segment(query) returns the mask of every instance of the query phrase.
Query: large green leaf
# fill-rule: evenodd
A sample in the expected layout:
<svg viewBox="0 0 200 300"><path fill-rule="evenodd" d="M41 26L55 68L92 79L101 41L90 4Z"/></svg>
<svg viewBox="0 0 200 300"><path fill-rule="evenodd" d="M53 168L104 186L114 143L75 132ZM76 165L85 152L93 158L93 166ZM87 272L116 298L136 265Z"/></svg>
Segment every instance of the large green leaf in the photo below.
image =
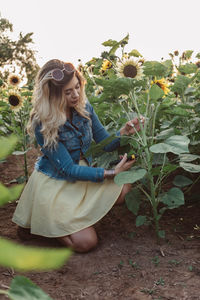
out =
<svg viewBox="0 0 200 300"><path fill-rule="evenodd" d="M144 66L144 74L146 75L159 76L163 76L167 73L168 69L166 66L161 63L160 63L156 61L146 61L143 66Z"/></svg>
<svg viewBox="0 0 200 300"><path fill-rule="evenodd" d="M12 242L2 238L0 238L0 265L7 267L11 267L17 270L23 271L34 270L47 270L51 269L58 268L63 265L65 261L69 258L72 253L72 251L68 249L50 249L44 248L26 247Z"/></svg>
<svg viewBox="0 0 200 300"><path fill-rule="evenodd" d="M170 190L163 195L160 201L168 206L169 210L170 209L176 208L182 205L184 205L184 195L182 191L178 188L171 188Z"/></svg>
<svg viewBox="0 0 200 300"><path fill-rule="evenodd" d="M96 78L95 81L97 84L103 86L104 89L102 94L100 98L101 102L103 100L108 100L110 99L113 103L113 99L117 98L121 95L123 94L128 95L132 88L134 83L134 79L130 78L116 78L107 80L103 79Z"/></svg>
<svg viewBox="0 0 200 300"><path fill-rule="evenodd" d="M121 185L127 183L133 183L141 179L145 176L146 172L146 170L144 169L133 169L135 170L122 172L115 176L114 180L117 185Z"/></svg>
<svg viewBox="0 0 200 300"><path fill-rule="evenodd" d="M48 295L40 288L29 279L23 276L17 276L12 280L10 288L8 291L8 296L13 300L54 300Z"/></svg>
<svg viewBox="0 0 200 300"><path fill-rule="evenodd" d="M185 170L192 173L199 173L200 171L200 165L193 164L184 162L180 162L179 166L180 164L180 168L181 167Z"/></svg>
<svg viewBox="0 0 200 300"><path fill-rule="evenodd" d="M157 100L163 97L164 96L164 92L157 84L153 84L150 89L149 95L150 93L150 98L153 100Z"/></svg>
<svg viewBox="0 0 200 300"><path fill-rule="evenodd" d="M174 128L169 128L164 130L163 130L158 133L156 137L157 140L161 139L162 140L167 138L173 135L174 135Z"/></svg>
<svg viewBox="0 0 200 300"><path fill-rule="evenodd" d="M137 215L138 213L141 201L141 194L139 190L137 189L132 189L125 197L125 202L127 207L133 214Z"/></svg>
<svg viewBox="0 0 200 300"><path fill-rule="evenodd" d="M13 187L9 188L5 187L4 185L0 183L0 206L1 206L8 202L16 200L20 195L24 186L23 184L17 185Z"/></svg>
<svg viewBox="0 0 200 300"><path fill-rule="evenodd" d="M162 173L165 174L170 173L174 171L178 168L178 166L170 164L166 164L164 167L160 166L156 167L153 168L151 172L153 176L159 175L161 171L162 168Z"/></svg>
<svg viewBox="0 0 200 300"><path fill-rule="evenodd" d="M150 151L154 153L166 153L171 152L175 154L187 153L189 152L188 147L190 140L186 136L182 136L177 135L173 136L172 136L167 139L162 143L159 143L154 145L150 147Z"/></svg>
<svg viewBox="0 0 200 300"><path fill-rule="evenodd" d="M171 89L172 91L177 93L181 95L184 94L185 91L189 84L191 80L191 79L183 75L178 75L176 79L174 84Z"/></svg>
<svg viewBox="0 0 200 300"><path fill-rule="evenodd" d="M1 137L0 140L0 160L4 158L10 154L12 153L12 151L14 148L17 142L17 137L13 136L12 136L5 138L6 137Z"/></svg>
<svg viewBox="0 0 200 300"><path fill-rule="evenodd" d="M174 178L173 183L173 184L179 187L184 187L192 184L193 182L192 180L186 177L181 175L178 175Z"/></svg>
<svg viewBox="0 0 200 300"><path fill-rule="evenodd" d="M136 227L137 227L141 226L145 224L147 220L147 218L148 217L144 216L141 215L137 217L136 220Z"/></svg>
<svg viewBox="0 0 200 300"><path fill-rule="evenodd" d="M179 72L187 74L191 74L196 72L197 68L196 64L191 63L187 63L184 65L179 66L178 71L179 69Z"/></svg>
<svg viewBox="0 0 200 300"><path fill-rule="evenodd" d="M185 117L190 116L190 113L188 112L184 109L180 107L173 107L173 109L169 109L165 110L166 115L167 114L179 116L183 116Z"/></svg>
<svg viewBox="0 0 200 300"><path fill-rule="evenodd" d="M181 153L179 157L181 162L190 162L195 160L199 158L200 158L200 156L198 155L197 155L186 153L182 154Z"/></svg>

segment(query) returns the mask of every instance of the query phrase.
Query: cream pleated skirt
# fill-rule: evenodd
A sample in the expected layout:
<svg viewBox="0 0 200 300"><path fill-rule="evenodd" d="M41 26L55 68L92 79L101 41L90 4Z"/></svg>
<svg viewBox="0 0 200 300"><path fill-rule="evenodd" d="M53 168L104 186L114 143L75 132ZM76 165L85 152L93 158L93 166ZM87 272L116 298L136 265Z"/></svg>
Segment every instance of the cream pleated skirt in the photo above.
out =
<svg viewBox="0 0 200 300"><path fill-rule="evenodd" d="M88 181L76 181L74 184L67 181L53 179L38 171L34 170L22 193L15 211L12 221L22 227L26 228L30 228L32 234L48 237L59 237L72 234L90 226L94 224L107 214L116 201L122 190L122 186L117 186L113 180L105 180L100 183L96 183ZM85 164L82 160L81 164Z"/></svg>

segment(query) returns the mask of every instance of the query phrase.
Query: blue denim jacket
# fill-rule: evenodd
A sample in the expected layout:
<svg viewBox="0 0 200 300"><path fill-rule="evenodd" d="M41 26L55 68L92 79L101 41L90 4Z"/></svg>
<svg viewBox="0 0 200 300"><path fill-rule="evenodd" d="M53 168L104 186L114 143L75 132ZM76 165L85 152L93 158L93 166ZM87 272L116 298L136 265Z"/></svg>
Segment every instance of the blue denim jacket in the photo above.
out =
<svg viewBox="0 0 200 300"><path fill-rule="evenodd" d="M103 181L104 175L104 169L99 167L91 167L92 160L92 156L86 157L89 166L79 166L80 157L81 151L84 155L89 148L93 139L97 144L109 136L109 134L104 128L90 103L88 101L85 108L89 113L91 120L89 120L79 115L74 108L72 112L72 124L67 120L64 125L59 128L58 135L58 144L56 150L50 150L45 147L43 147L44 141L43 137L40 131L41 125L36 126L35 133L36 139L41 148L43 154L37 161L35 165L35 169L53 178L61 180L66 180L74 183L77 180L99 182ZM106 151L114 151L120 144L120 138L116 138L103 149ZM117 132L116 136L120 136L120 132Z"/></svg>

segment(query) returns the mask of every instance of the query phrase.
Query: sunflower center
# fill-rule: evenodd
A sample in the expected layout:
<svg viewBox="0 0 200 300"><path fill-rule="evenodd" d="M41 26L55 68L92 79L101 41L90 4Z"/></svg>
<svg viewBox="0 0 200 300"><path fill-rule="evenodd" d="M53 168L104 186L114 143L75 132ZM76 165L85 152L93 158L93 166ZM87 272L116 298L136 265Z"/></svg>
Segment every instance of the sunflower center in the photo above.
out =
<svg viewBox="0 0 200 300"><path fill-rule="evenodd" d="M156 86L157 84L162 90L163 88L163 86L158 82L156 82Z"/></svg>
<svg viewBox="0 0 200 300"><path fill-rule="evenodd" d="M13 95L12 94L9 98L9 101L10 105L15 106L19 105L19 98L17 96Z"/></svg>
<svg viewBox="0 0 200 300"><path fill-rule="evenodd" d="M131 65L126 65L124 68L123 72L125 77L129 77L132 78L136 77L137 73L137 68L135 66Z"/></svg>
<svg viewBox="0 0 200 300"><path fill-rule="evenodd" d="M12 81L14 84L18 83L19 79L18 81L18 78L14 77L13 79L12 77Z"/></svg>

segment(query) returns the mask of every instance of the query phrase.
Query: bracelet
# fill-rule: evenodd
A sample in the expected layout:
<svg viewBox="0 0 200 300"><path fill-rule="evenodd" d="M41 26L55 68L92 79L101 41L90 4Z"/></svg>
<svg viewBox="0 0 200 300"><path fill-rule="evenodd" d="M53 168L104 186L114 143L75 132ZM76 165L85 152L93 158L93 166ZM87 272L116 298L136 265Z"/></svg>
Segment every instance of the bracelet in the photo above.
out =
<svg viewBox="0 0 200 300"><path fill-rule="evenodd" d="M115 173L115 169L111 169L109 170L105 170L105 174L104 178L111 179L113 179L116 174Z"/></svg>

